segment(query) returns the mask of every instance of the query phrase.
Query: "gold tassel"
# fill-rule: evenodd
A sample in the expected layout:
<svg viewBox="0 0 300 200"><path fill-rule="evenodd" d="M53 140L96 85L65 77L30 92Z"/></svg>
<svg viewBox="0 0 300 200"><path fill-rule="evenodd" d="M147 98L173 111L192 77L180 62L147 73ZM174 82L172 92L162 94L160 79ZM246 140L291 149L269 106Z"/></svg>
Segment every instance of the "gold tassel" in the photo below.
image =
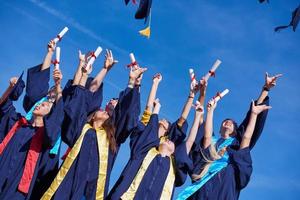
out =
<svg viewBox="0 0 300 200"><path fill-rule="evenodd" d="M143 36L147 37L149 40L151 31L150 28L150 26L149 26L144 29L139 31L139 33Z"/></svg>
<svg viewBox="0 0 300 200"><path fill-rule="evenodd" d="M139 33L143 36L147 37L149 40L151 32L151 27L150 29L151 25L151 17L152 13L150 8L150 14L149 18L148 25L145 29L139 31Z"/></svg>

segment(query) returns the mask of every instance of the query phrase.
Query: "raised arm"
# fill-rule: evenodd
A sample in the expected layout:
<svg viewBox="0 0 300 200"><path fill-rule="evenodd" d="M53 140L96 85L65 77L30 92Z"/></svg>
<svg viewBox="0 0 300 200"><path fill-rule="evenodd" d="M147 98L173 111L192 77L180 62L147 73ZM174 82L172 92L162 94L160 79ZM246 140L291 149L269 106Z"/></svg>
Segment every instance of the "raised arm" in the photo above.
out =
<svg viewBox="0 0 300 200"><path fill-rule="evenodd" d="M265 83L259 97L258 97L257 101L257 105L261 104L268 95L269 91L276 85L276 81L280 76L281 78L282 74L278 74L274 76L270 77L266 71L265 78Z"/></svg>
<svg viewBox="0 0 300 200"><path fill-rule="evenodd" d="M185 104L180 117L178 121L177 120L177 125L180 127L182 127L187 118L191 108L193 104L193 102L195 95L200 88L200 95L198 99L201 105L204 105L205 96L206 94L207 82L203 79L201 79L199 84L194 87L192 87L192 82L191 85L191 89L190 89L188 98ZM200 120L200 123L203 123L203 114Z"/></svg>
<svg viewBox="0 0 300 200"><path fill-rule="evenodd" d="M61 99L62 95L62 90L61 86L62 74L60 70L59 69L55 69L52 76L55 84L54 89L55 94L55 98L48 100L53 103L50 113L46 116L43 118L45 128L44 141L49 147L53 147L57 140L61 131L62 122L64 117L64 111L63 100Z"/></svg>
<svg viewBox="0 0 300 200"><path fill-rule="evenodd" d="M106 49L106 53L105 58L104 65L103 67L93 80L91 83L89 90L92 92L94 92L98 90L98 89L101 85L104 79L104 78L108 72L118 61L116 60L114 60L113 55L111 50Z"/></svg>
<svg viewBox="0 0 300 200"><path fill-rule="evenodd" d="M45 57L42 65L40 70L42 71L49 68L51 65L52 56L53 56L56 46L54 41L52 40L50 40L47 47L47 53Z"/></svg>
<svg viewBox="0 0 300 200"><path fill-rule="evenodd" d="M158 73L154 75L153 78L152 86L149 94L146 106L141 118L141 122L145 125L147 125L150 119L151 115L153 111L153 108L154 100L156 97L156 95L158 87L159 84L162 79L162 75Z"/></svg>
<svg viewBox="0 0 300 200"><path fill-rule="evenodd" d="M18 80L18 77L12 77L9 82L9 85L3 94L0 99L0 104L2 107L2 103L6 101L8 98L13 89L16 84Z"/></svg>
<svg viewBox="0 0 300 200"><path fill-rule="evenodd" d="M74 73L73 81L72 85L79 85L81 77L82 77L83 73L82 74L82 69L85 65L87 60L87 58L85 54L81 54L83 53L79 50L79 57L78 55L79 59L79 63L75 74Z"/></svg>
<svg viewBox="0 0 300 200"><path fill-rule="evenodd" d="M205 124L204 130L203 143L203 147L206 148L210 145L212 140L213 126L213 114L215 109L217 105L217 104L214 100L210 100L207 106L207 112Z"/></svg>
<svg viewBox="0 0 300 200"><path fill-rule="evenodd" d="M53 77L55 84L55 90L56 96L55 101L57 102L62 96L62 92L61 81L63 77L63 76L60 70L59 69L55 69L53 72Z"/></svg>
<svg viewBox="0 0 300 200"><path fill-rule="evenodd" d="M249 147L251 140L254 131L255 125L257 118L258 115L265 110L267 110L271 108L270 106L264 105L255 106L254 102L252 100L252 107L249 121L241 142L240 149L242 149L248 147Z"/></svg>
<svg viewBox="0 0 300 200"><path fill-rule="evenodd" d="M155 100L158 87L158 86L162 79L162 75L159 73L158 73L154 75L153 80L152 86L148 97L147 104L145 110L150 111L148 112L152 112L154 101Z"/></svg>
<svg viewBox="0 0 300 200"><path fill-rule="evenodd" d="M268 94L269 92L276 84L277 79L283 75L279 74L271 77L266 72L265 78L265 82L259 97L258 98L256 102L255 100L255 105L269 105L269 99ZM264 126L267 116L268 110L265 110L259 114L256 121L255 126L249 147L252 149L256 143L260 136L263 130ZM237 138L239 139L240 143L242 139L249 122L251 113L251 106L245 118L239 127L237 131Z"/></svg>
<svg viewBox="0 0 300 200"><path fill-rule="evenodd" d="M203 118L204 110L202 105L197 100L196 104L195 113L194 121L192 127L191 127L189 135L186 141L186 149L188 155L192 147L196 137L198 130L198 129L200 125L200 119Z"/></svg>
<svg viewBox="0 0 300 200"><path fill-rule="evenodd" d="M140 96L138 87L135 87L134 84L137 78L138 77L146 71L146 68L140 68L134 71L130 71L129 77L129 81L128 86L125 90L120 93L117 105L116 106L113 111L113 119L116 130L115 134L116 140L118 144L124 143L129 135L131 134L132 130L136 127L138 123L138 119L140 112L140 107L139 109L140 103L139 104L140 98Z"/></svg>

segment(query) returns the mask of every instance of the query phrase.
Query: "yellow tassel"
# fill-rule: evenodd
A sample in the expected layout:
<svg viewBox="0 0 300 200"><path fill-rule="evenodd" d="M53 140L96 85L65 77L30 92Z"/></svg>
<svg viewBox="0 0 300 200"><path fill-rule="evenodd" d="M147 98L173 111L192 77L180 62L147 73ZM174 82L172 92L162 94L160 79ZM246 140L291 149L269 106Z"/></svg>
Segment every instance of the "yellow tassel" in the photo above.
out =
<svg viewBox="0 0 300 200"><path fill-rule="evenodd" d="M151 31L150 28L150 26L148 26L148 27L144 29L139 31L139 33L143 36L147 37L149 40Z"/></svg>

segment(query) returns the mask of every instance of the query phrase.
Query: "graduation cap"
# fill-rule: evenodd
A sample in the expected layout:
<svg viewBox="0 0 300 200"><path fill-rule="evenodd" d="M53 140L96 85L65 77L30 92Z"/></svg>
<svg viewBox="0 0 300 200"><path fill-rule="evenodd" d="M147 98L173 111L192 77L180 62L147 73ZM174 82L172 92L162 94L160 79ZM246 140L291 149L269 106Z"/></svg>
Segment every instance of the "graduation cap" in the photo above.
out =
<svg viewBox="0 0 300 200"><path fill-rule="evenodd" d="M146 28L142 30L139 31L139 33L143 36L147 37L148 39L150 38L151 30L151 12L152 0L141 0L139 6L139 7L135 14L135 18L138 19L145 19L145 24L147 21L148 20L148 24ZM147 19L149 18L149 20Z"/></svg>
<svg viewBox="0 0 300 200"><path fill-rule="evenodd" d="M130 0L125 0L125 4L127 5L128 4ZM136 4L136 0L132 0L133 4Z"/></svg>
<svg viewBox="0 0 300 200"><path fill-rule="evenodd" d="M279 32L281 30L290 27L288 26L292 26L293 27L293 31L295 32L300 19L300 5L293 11L292 16L292 18L289 24L290 25L283 26L279 26L275 28L275 32Z"/></svg>
<svg viewBox="0 0 300 200"><path fill-rule="evenodd" d="M259 0L260 3L264 3L265 2L269 3L269 0Z"/></svg>
<svg viewBox="0 0 300 200"><path fill-rule="evenodd" d="M136 19L145 19L145 22L150 14L150 12L152 4L152 0L141 0L139 4L138 10L136 11L135 16Z"/></svg>
<svg viewBox="0 0 300 200"><path fill-rule="evenodd" d="M22 78L22 77L24 73L24 70L21 75L19 77L16 83L11 91L9 95L9 98L14 101L17 101L19 97L20 97L22 93L24 88L25 88L25 84Z"/></svg>

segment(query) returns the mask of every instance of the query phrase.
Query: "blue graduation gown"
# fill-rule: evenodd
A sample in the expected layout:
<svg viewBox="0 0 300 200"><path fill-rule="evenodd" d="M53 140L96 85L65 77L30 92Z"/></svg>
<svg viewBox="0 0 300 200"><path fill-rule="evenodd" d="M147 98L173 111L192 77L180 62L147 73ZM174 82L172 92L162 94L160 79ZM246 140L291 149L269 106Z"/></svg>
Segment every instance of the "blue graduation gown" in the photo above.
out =
<svg viewBox="0 0 300 200"><path fill-rule="evenodd" d="M23 73L22 73L14 87L10 93L7 100L1 104L0 105L0 141L1 143L8 132L11 126L12 127L13 126L15 122L20 116L17 114L15 114L15 109L12 105L11 107L12 101L17 101L18 99L21 95L25 86L25 84L23 80L22 79Z"/></svg>
<svg viewBox="0 0 300 200"><path fill-rule="evenodd" d="M84 195L86 199L95 199L98 175L99 167L99 157L97 143L96 133L94 129L89 129L84 137L80 151L78 155L52 199L81 199ZM139 95L137 88L132 89L127 88L120 93L119 100L113 114L113 118L116 129L115 135L117 144L117 152L113 153L109 148L108 159L108 163L106 177L104 196L106 196L108 191L110 174L120 146L126 139L132 130L135 124L134 123L139 116L131 109L136 104L135 102ZM65 119L63 127L62 136L63 141L67 143L71 148L75 144L81 133L82 128L87 121L87 107L90 105L86 96L87 90L81 86L73 87L73 91L69 93L68 101L65 102Z"/></svg>
<svg viewBox="0 0 300 200"><path fill-rule="evenodd" d="M189 198L194 200L199 199L203 200L226 199L231 200L238 199L241 190L246 187L250 179L252 171L252 163L250 151L254 146L260 136L262 132L267 115L268 111L265 111L259 114L256 123L252 139L249 147L243 149L239 149L240 142L248 124L251 112L251 106L245 118L237 130L236 140L227 148L227 150L229 157L229 161L228 166L224 168L218 173L214 176ZM190 157L193 162L193 169L189 172L190 176L193 174L200 174L202 168L206 162L205 161L201 153L201 152L208 158L210 159L209 148L203 149L202 145L202 141L204 130L204 126L200 126L197 137L190 153ZM269 98L267 97L262 104L269 105ZM219 146L223 141L223 139L220 139L215 146Z"/></svg>
<svg viewBox="0 0 300 200"><path fill-rule="evenodd" d="M160 140L158 137L158 118L157 114L152 114L149 122L146 127L143 124L139 122L138 126L131 135L131 139L130 143L131 153L130 159L127 164L120 176L118 180L112 189L107 199L119 200L121 196L125 193L131 184L135 177L142 163L148 152L151 148L159 146ZM159 153L152 161L148 167L137 190L135 194L135 199L159 199L161 195L169 170L170 166L170 161L169 157L162 157ZM178 158L185 153L185 158L187 158L186 148L181 148L181 150L176 151L175 156L175 160L176 164L181 167L176 169L176 175L175 184L181 185L184 180L177 180L180 179L185 179L185 174L180 172L180 171L184 165L183 162L185 162L184 158L176 160L177 154L179 155Z"/></svg>
<svg viewBox="0 0 300 200"><path fill-rule="evenodd" d="M93 77L89 77L87 80L85 87L86 89L86 101L87 105L86 109L87 113L91 113L92 112L98 108L100 108L103 100L103 82L98 89L94 92L89 91L89 88L93 79L94 79ZM75 85L71 85L73 84L73 80L69 79L66 84L62 92L64 101L69 101L69 98L72 96L68 94L71 93L74 89L77 86Z"/></svg>
<svg viewBox="0 0 300 200"><path fill-rule="evenodd" d="M36 102L47 95L49 89L50 73L50 68L41 71L41 64L27 70L27 76L26 93L24 97L23 103L23 107L26 112L28 112ZM41 159L42 166L42 170L39 177L36 181L33 189L32 196L33 199L39 199L44 193L50 185L56 174L58 170L59 166L59 154L55 155L56 154L50 154L48 155L44 154ZM63 111L62 114L59 118L63 118ZM56 132L55 134L58 138L58 134Z"/></svg>
<svg viewBox="0 0 300 200"><path fill-rule="evenodd" d="M0 157L0 199L6 200L31 199L36 199L32 195L33 186L37 180L44 176L44 174L48 171L46 167L48 162L50 162L49 157L49 152L51 148L55 143L57 138L57 134L60 130L60 128L63 116L63 104L62 100L60 100L52 106L51 112L48 115L44 117L44 128L42 145L42 149L37 162L32 180L30 186L28 194L26 195L18 191L17 189L23 173L26 159L32 138L36 132L36 128L29 125L25 125L18 129L2 153ZM20 114L12 113L12 117ZM14 107L11 103L9 107ZM12 108L9 109L13 110Z"/></svg>

